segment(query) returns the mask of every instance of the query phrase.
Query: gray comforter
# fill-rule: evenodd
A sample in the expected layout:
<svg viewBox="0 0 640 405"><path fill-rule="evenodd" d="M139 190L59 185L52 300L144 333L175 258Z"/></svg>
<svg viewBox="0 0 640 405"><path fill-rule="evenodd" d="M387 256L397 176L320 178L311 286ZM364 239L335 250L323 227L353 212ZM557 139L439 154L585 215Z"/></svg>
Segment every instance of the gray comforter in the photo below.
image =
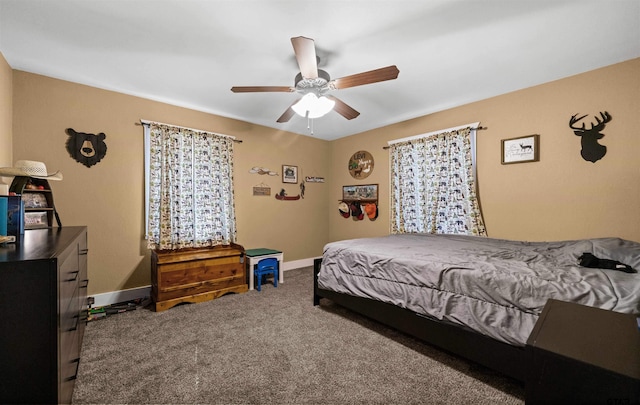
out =
<svg viewBox="0 0 640 405"><path fill-rule="evenodd" d="M640 313L640 274L628 274L620 271L581 267L577 259L586 251L600 258L620 261L640 271L640 243L614 238L551 242L523 242L468 236L452 235L402 234L382 237L347 240L330 243L325 246L318 282L319 288L387 302L427 316L458 324L512 345L523 346L547 300L553 298L625 313Z"/></svg>

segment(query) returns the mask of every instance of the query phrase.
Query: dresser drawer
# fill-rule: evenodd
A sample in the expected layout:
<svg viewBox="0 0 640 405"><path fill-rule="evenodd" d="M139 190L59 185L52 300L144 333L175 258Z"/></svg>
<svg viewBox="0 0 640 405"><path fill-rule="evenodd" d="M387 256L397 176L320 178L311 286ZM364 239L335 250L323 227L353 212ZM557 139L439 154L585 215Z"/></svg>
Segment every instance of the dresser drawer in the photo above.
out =
<svg viewBox="0 0 640 405"><path fill-rule="evenodd" d="M79 335L76 323L75 327L68 328L60 331L60 340L59 344L60 356L60 362L61 366L79 357L80 352L79 341L78 343Z"/></svg>
<svg viewBox="0 0 640 405"><path fill-rule="evenodd" d="M59 403L70 403L73 391L74 384L77 377L78 370L80 359L80 338L76 330L72 332L61 332L61 344L59 365L60 363L59 382L60 387L59 396Z"/></svg>
<svg viewBox="0 0 640 405"><path fill-rule="evenodd" d="M79 326L81 313L79 293L79 289L75 289L77 290L71 299L67 301L68 303L67 308L60 308L60 328L61 332L68 331L77 330Z"/></svg>
<svg viewBox="0 0 640 405"><path fill-rule="evenodd" d="M59 267L59 282L60 280L59 288L60 306L61 310L67 308L69 304L69 301L77 292L80 276L80 272L79 261L77 251L77 245L74 245L72 253L68 256L67 256Z"/></svg>
<svg viewBox="0 0 640 405"><path fill-rule="evenodd" d="M86 288L88 284L88 276L87 272L88 266L88 253L87 236L85 233L84 237L79 238L78 253L78 268L80 272L79 275L79 280L81 284L81 289L82 287Z"/></svg>

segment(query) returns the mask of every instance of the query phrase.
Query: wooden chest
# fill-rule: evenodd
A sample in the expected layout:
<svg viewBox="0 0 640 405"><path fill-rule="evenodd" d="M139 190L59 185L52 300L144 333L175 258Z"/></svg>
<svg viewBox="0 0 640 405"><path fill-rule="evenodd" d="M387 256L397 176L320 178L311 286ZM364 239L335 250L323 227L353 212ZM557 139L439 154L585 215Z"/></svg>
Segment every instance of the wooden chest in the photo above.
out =
<svg viewBox="0 0 640 405"><path fill-rule="evenodd" d="M153 251L151 259L152 297L156 311L163 311L183 302L194 303L207 301L229 293L240 293L248 291L245 264L245 252L242 246L235 244L212 247L211 248Z"/></svg>

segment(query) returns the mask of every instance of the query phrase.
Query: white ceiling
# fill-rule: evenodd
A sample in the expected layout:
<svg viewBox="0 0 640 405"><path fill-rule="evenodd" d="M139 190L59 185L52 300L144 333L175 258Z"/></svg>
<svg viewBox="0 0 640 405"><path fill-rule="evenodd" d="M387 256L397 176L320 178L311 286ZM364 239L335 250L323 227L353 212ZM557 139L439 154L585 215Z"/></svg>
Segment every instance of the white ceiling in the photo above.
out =
<svg viewBox="0 0 640 405"><path fill-rule="evenodd" d="M0 50L12 68L155 100L310 136L306 118L295 116L285 125L275 122L298 95L294 93L231 93L230 87L261 85L292 86L298 70L289 38L302 35L314 39L320 60L319 67L335 78L396 64L400 72L398 79L331 92L362 114L350 121L334 112L313 121L314 137L331 140L639 57L640 53L640 0L539 0L422 0L313 1L299 0L0 0ZM139 117L165 122L162 117ZM174 124L189 126L188 122Z"/></svg>

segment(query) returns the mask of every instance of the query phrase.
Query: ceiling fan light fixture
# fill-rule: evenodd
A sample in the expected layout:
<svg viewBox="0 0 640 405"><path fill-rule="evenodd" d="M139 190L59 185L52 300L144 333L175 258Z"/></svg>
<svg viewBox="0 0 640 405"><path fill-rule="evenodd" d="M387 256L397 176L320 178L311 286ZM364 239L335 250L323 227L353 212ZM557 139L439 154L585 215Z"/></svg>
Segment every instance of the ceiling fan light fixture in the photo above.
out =
<svg viewBox="0 0 640 405"><path fill-rule="evenodd" d="M339 99L333 96L325 97L324 94L330 91L343 89L396 79L399 73L398 68L394 65L346 76L333 80L327 72L318 68L319 60L317 56L313 39L300 36L291 38L295 56L300 72L294 77L294 86L232 86L231 91L235 93L280 92L296 92L302 96L295 104L287 108L283 114L277 119L276 123L286 123L296 114L309 119L307 123L312 124L312 119L324 116L333 109L347 120L351 120L358 117L360 113Z"/></svg>
<svg viewBox="0 0 640 405"><path fill-rule="evenodd" d="M303 117L314 118L318 118L324 116L334 108L335 101L331 100L324 96L317 97L312 91L304 96L295 104L291 108L299 115Z"/></svg>

